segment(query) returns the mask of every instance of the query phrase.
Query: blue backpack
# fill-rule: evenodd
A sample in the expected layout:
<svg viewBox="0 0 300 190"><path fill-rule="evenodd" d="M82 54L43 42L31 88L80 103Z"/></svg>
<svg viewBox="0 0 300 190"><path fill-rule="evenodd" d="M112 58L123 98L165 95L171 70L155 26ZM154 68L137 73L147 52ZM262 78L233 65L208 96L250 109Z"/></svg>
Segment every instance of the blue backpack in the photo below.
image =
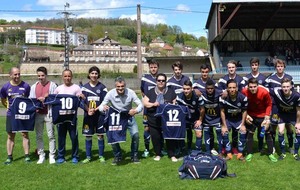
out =
<svg viewBox="0 0 300 190"><path fill-rule="evenodd" d="M209 179L213 180L219 177L224 177L229 176L234 177L237 175L233 174L228 174L227 171L227 167L226 160L220 157L216 156L206 153L201 152L197 150L193 150L191 154L184 157L183 163L178 170L179 171L179 175L181 179Z"/></svg>

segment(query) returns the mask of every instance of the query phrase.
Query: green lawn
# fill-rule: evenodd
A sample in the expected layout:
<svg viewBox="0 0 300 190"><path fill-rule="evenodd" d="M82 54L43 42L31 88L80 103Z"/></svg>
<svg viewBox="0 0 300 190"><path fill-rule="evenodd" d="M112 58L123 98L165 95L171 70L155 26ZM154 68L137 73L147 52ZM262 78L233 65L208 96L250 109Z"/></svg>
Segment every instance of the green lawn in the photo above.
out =
<svg viewBox="0 0 300 190"><path fill-rule="evenodd" d="M70 161L70 139L67 140L67 156L68 162L62 165L49 165L48 161L42 165L36 165L37 157L34 153L35 145L35 134L31 132L31 157L33 162L29 164L24 163L23 151L21 145L21 135L17 134L16 139L13 165L7 165L0 163L0 169L1 173L0 178L1 189L105 189L182 189L186 190L195 189L231 189L253 190L266 189L300 189L300 181L299 177L300 171L300 163L293 160L292 155L288 154L286 159L277 163L271 163L266 156L261 156L257 152L251 162L241 162L236 160L232 160L228 162L229 173L236 173L238 177L232 178L218 179L214 181L204 180L179 180L177 170L181 163L172 163L166 156L159 162L153 161L152 157L146 159L142 159L140 164L132 164L130 161L130 141L128 135L128 142L121 144L121 146L125 152L126 158L121 165L115 166L111 165L112 158L111 146L106 144L105 154L107 159L106 164L101 164L97 159L96 137L94 137L93 146L94 160L90 163L85 165L81 164L73 165ZM1 116L2 129L0 133L0 161L4 162L6 158L6 148L5 117ZM142 116L137 116L140 129L140 156L144 148L143 144L142 125ZM79 136L80 156L81 160L85 158L84 145L84 139L80 132ZM81 131L82 118L80 115L79 120L79 131Z"/></svg>

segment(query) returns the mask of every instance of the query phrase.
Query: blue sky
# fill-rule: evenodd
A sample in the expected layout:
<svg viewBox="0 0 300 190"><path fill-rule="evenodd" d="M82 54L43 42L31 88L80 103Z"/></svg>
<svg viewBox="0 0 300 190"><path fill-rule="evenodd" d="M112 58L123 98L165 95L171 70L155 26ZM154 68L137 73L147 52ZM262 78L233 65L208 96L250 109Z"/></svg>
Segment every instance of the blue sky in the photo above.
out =
<svg viewBox="0 0 300 190"><path fill-rule="evenodd" d="M136 5L141 4L141 18L143 22L154 24L163 23L171 26L176 25L180 26L183 31L194 35L198 37L201 36L206 36L205 30L204 30L208 14L212 1L213 0L132 0L70 0L66 1L62 0L1 0L0 15L0 19L13 20L33 21L37 19L43 19L58 18L62 17L57 12L64 9L65 2L69 2L70 6L67 10L74 10L75 17L79 18L84 17L116 18L129 18L136 19ZM29 11L27 12L21 12L23 11Z"/></svg>

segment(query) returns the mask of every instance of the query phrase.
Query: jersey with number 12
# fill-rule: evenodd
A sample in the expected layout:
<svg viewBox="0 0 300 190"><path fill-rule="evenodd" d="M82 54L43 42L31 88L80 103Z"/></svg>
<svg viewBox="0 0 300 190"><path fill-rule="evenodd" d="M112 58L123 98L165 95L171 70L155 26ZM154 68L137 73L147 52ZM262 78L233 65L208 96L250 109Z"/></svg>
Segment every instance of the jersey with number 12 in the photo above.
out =
<svg viewBox="0 0 300 190"><path fill-rule="evenodd" d="M156 116L161 116L163 135L164 139L168 139L183 140L185 139L186 129L186 119L187 115L189 119L190 113L188 108L185 106L169 104L161 104L157 109Z"/></svg>

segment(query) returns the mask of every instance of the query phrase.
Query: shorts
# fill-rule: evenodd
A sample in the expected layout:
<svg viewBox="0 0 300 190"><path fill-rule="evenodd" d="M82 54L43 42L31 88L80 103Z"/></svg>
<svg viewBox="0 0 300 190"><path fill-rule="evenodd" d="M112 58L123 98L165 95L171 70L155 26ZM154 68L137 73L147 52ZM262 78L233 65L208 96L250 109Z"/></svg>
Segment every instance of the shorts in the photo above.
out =
<svg viewBox="0 0 300 190"><path fill-rule="evenodd" d="M104 124L105 115L100 114L100 117L97 113L95 116L85 116L83 121L82 134L85 136L91 136L95 134L100 135L105 134L106 132L106 128Z"/></svg>
<svg viewBox="0 0 300 190"><path fill-rule="evenodd" d="M232 121L226 120L226 122L228 130L229 131L233 128L237 130L239 130L239 128L242 122L241 120L239 121Z"/></svg>
<svg viewBox="0 0 300 190"><path fill-rule="evenodd" d="M6 132L11 133L16 133L12 131L12 127L11 120L12 116L6 116Z"/></svg>

